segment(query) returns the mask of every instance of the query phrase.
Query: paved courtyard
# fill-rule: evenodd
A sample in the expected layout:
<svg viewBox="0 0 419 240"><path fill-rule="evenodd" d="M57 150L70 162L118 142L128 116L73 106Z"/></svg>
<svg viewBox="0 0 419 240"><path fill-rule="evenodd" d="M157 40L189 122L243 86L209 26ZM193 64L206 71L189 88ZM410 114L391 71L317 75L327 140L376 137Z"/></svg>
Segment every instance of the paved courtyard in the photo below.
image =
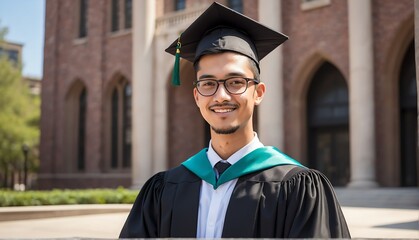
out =
<svg viewBox="0 0 419 240"><path fill-rule="evenodd" d="M20 239L61 238L98 238L113 239L117 238L128 213L129 205L109 206L109 213L104 206L94 206L80 205L76 206L58 206L26 208L28 219L23 220L25 212L14 208L0 208L0 239L7 239L15 238ZM357 190L337 189L338 196L343 206L343 210L353 238L402 238L419 239L419 189L393 189ZM7 214L23 214L19 220L4 220ZM70 209L66 215L66 208ZM66 216L57 217L61 214ZM47 208L52 208L49 212Z"/></svg>

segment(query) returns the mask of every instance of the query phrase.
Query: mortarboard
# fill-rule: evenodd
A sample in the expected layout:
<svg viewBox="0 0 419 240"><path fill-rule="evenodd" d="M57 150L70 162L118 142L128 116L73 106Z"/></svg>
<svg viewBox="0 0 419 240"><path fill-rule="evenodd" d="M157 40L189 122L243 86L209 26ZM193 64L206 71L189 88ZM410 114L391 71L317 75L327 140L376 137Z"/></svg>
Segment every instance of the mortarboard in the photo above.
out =
<svg viewBox="0 0 419 240"><path fill-rule="evenodd" d="M176 56L172 82L175 85L180 85L179 76L179 57L194 63L203 55L228 51L236 52L244 55L252 59L259 68L259 61L281 44L288 39L288 37L263 25L248 17L224 6L215 1L210 7L201 14L165 51Z"/></svg>

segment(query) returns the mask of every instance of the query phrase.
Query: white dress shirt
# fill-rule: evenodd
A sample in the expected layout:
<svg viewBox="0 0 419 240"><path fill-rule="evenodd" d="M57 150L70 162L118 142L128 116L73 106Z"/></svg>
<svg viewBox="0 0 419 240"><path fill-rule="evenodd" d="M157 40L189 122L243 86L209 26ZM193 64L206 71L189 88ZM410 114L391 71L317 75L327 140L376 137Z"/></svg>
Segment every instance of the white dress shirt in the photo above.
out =
<svg viewBox="0 0 419 240"><path fill-rule="evenodd" d="M202 180L199 205L197 229L197 238L221 238L224 224L225 217L230 198L234 188L238 179L237 178L220 185L215 191L212 185ZM210 141L207 153L208 158L213 168L218 161L228 162L232 165L234 164L249 153L259 148L264 146L259 140L256 132L252 141L225 160L220 157L214 150ZM214 173L218 178L218 173L214 168Z"/></svg>

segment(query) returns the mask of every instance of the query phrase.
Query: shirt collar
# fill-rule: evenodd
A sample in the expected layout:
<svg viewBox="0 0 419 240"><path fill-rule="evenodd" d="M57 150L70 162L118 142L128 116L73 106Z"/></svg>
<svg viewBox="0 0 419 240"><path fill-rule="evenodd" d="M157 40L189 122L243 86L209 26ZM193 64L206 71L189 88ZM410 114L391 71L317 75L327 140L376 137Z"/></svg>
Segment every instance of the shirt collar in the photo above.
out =
<svg viewBox="0 0 419 240"><path fill-rule="evenodd" d="M254 132L254 138L246 145L240 149L232 155L227 159L222 159L215 151L212 146L212 143L210 139L209 147L207 152L207 156L210 162L212 167L214 167L216 163L220 161L227 162L233 165L237 162L242 158L251 152L259 148L264 147L264 146L260 141L256 132Z"/></svg>

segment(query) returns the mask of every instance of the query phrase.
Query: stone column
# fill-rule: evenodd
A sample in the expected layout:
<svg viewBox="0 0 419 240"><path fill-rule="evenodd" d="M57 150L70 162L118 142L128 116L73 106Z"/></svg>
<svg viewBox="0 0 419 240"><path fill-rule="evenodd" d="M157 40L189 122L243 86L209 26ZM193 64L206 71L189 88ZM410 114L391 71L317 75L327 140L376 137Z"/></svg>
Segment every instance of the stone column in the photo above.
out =
<svg viewBox="0 0 419 240"><path fill-rule="evenodd" d="M170 74L174 64L170 64L170 69L168 72L161 64L158 70L155 71L155 79L154 77L155 84L153 92L155 93L153 98L154 106L154 116L153 149L154 156L153 167L153 172L159 172L167 169L168 159L167 160L168 152L168 117L168 101L167 103L168 95L168 77ZM166 35L155 35L154 43L155 43L154 51L155 63L172 63L174 61L170 55L164 52L164 50L169 44L165 39ZM166 60L168 56L170 60Z"/></svg>
<svg viewBox="0 0 419 240"><path fill-rule="evenodd" d="M266 145L273 145L283 150L284 144L283 115L283 75L282 52L281 46L280 46L263 59L260 64L261 72L261 81L267 85L267 90L263 101L258 108L258 131L262 142ZM282 20L281 17L281 1L275 0L259 0L259 21L263 24L277 31L281 31Z"/></svg>
<svg viewBox="0 0 419 240"><path fill-rule="evenodd" d="M133 51L132 66L133 72L132 76L133 98L132 119L133 123L132 136L132 188L139 188L152 175L152 164L153 158L152 149L152 130L153 124L152 120L153 112L152 102L153 90L153 62L152 46L155 27L155 0L143 0L141 1L133 1L133 20L132 37Z"/></svg>
<svg viewBox="0 0 419 240"><path fill-rule="evenodd" d="M414 23L415 32L414 36L415 42L415 52L416 72L416 76L419 74L419 0L415 0L414 6L415 6L414 14L415 18ZM417 93L419 93L419 78L417 77L416 78L417 84ZM419 156L419 142L418 140L417 152L417 156ZM417 107L418 105L418 110L417 112L419 113L419 98L417 100L418 102ZM417 117L417 123L419 127L419 115ZM419 128L418 129L417 136L419 140ZM419 164L417 167L417 171L419 172Z"/></svg>
<svg viewBox="0 0 419 240"><path fill-rule="evenodd" d="M351 177L349 187L373 187L377 186L375 178L375 126L374 103L374 83L372 21L371 0L348 0L349 30L350 80L349 85L350 119L350 139Z"/></svg>

